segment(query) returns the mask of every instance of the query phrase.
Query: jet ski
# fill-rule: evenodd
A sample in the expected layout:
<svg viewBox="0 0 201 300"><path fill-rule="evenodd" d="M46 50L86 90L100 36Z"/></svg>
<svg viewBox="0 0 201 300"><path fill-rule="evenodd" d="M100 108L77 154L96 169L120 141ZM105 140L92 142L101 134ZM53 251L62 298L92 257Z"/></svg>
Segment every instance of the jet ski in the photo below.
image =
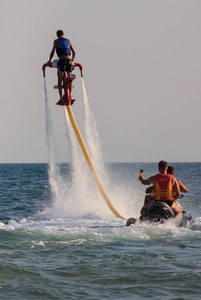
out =
<svg viewBox="0 0 201 300"><path fill-rule="evenodd" d="M150 206L145 217L140 217L139 220L135 218L129 218L126 223L127 226L134 224L146 223L161 224L165 223L167 220L175 218L175 215L173 211L170 206L166 203L162 201L154 201ZM184 211L183 210L183 214L181 220L175 224L179 227L189 227L190 224L192 220L192 216Z"/></svg>

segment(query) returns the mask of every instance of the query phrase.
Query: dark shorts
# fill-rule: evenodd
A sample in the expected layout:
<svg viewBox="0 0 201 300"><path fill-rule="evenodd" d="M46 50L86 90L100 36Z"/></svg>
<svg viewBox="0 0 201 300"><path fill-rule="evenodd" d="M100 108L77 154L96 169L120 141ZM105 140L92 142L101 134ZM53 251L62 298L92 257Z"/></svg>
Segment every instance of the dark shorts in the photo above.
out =
<svg viewBox="0 0 201 300"><path fill-rule="evenodd" d="M173 200L163 201L159 200L155 200L155 202L163 202L167 204L171 207L172 206L174 201Z"/></svg>
<svg viewBox="0 0 201 300"><path fill-rule="evenodd" d="M59 70L62 72L68 71L66 72L72 72L72 71L74 68L72 61L73 60L65 59L59 59L59 61L57 65Z"/></svg>

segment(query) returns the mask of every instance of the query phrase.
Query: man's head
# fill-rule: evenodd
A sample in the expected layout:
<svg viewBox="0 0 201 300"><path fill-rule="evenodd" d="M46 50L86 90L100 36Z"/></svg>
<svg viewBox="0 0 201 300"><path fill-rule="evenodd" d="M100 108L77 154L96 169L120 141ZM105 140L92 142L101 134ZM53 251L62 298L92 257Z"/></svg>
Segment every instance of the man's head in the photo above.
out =
<svg viewBox="0 0 201 300"><path fill-rule="evenodd" d="M175 174L174 167L170 166L169 167L168 165L167 174L174 175Z"/></svg>
<svg viewBox="0 0 201 300"><path fill-rule="evenodd" d="M64 32L62 30L58 30L57 33L56 33L58 38L62 38L64 36Z"/></svg>
<svg viewBox="0 0 201 300"><path fill-rule="evenodd" d="M160 173L165 174L167 170L168 166L166 161L163 160L159 162L158 165L158 169Z"/></svg>

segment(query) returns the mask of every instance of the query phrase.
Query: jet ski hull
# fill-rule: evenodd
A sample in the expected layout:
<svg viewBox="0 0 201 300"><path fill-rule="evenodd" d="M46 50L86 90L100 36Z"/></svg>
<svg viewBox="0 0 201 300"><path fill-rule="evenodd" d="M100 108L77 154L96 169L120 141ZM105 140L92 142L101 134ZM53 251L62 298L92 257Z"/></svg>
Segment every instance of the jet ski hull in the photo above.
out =
<svg viewBox="0 0 201 300"><path fill-rule="evenodd" d="M165 221L169 219L173 219L175 216L174 212L168 204L162 201L155 201L157 202L153 202L148 210L146 217L141 218L138 220L134 218L129 218L127 221L126 225L129 226L132 224L138 224L146 222L149 223L160 224L165 223ZM192 219L191 215L187 214L184 210L182 218L177 225L179 226L177 227L188 227Z"/></svg>

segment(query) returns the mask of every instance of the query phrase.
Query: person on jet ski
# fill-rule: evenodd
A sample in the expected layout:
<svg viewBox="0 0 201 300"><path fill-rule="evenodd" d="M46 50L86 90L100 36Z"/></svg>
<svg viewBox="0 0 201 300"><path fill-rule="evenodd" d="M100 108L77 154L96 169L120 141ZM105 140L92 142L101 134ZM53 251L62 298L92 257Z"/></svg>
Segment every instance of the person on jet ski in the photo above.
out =
<svg viewBox="0 0 201 300"><path fill-rule="evenodd" d="M143 175L139 175L139 179L143 185L148 185L153 184L154 190L153 202L154 201L163 201L169 205L172 209L174 212L176 217L181 217L182 215L182 211L180 207L178 205L176 201L180 196L180 192L179 185L175 177L169 174L167 174L167 171L168 167L167 162L162 160L158 164L158 168L159 172L157 175L149 177L148 179L144 179ZM146 215L146 211L147 211L151 203L147 201L142 209L141 214L142 212L142 217Z"/></svg>
<svg viewBox="0 0 201 300"><path fill-rule="evenodd" d="M147 211L152 203L154 202L154 197L153 195L154 187L153 185L149 187L148 187L145 192L148 194L145 196L144 205L141 210L141 216L144 217L146 216ZM189 192L188 191L188 190L184 184L178 179L176 179L178 183L180 191L180 192L185 193ZM175 174L174 167L170 166L168 166L167 173L174 176ZM180 198L182 198L185 196L181 194Z"/></svg>
<svg viewBox="0 0 201 300"><path fill-rule="evenodd" d="M52 51L51 51L48 63L50 63L54 55L56 49L56 52L59 58L58 67L58 74L57 72L58 78L58 89L60 97L60 101L64 101L62 97L62 81L64 72L67 71L67 75L68 74L72 73L73 68L74 64L73 64L76 53L69 39L64 38L64 34L62 30L58 30L56 34L57 34L58 39L54 40ZM70 97L72 100L72 96L73 84L71 84L70 93ZM71 57L71 51L72 53L72 60Z"/></svg>
<svg viewBox="0 0 201 300"><path fill-rule="evenodd" d="M184 184L178 179L177 180L179 187L180 191L183 193L187 193L188 191L188 190ZM167 174L169 174L173 176L175 175L175 171L174 168L175 167L169 166L168 165Z"/></svg>

